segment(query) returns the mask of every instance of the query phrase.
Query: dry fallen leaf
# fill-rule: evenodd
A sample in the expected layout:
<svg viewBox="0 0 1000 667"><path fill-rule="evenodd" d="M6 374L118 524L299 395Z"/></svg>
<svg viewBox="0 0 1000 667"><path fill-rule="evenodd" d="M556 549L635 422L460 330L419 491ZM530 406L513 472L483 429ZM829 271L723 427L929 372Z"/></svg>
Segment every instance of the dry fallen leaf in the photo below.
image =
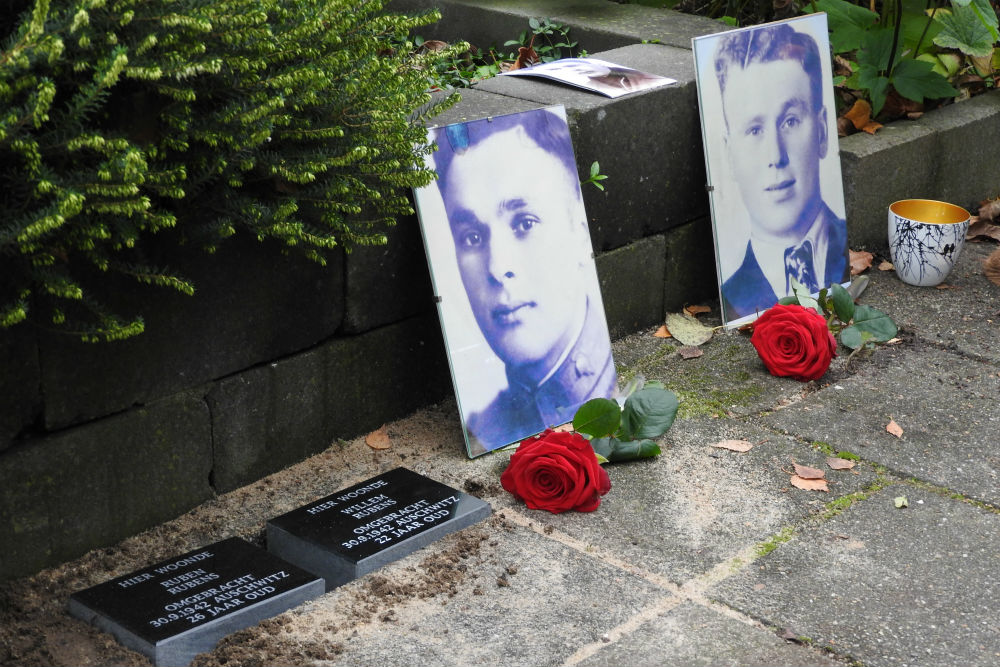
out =
<svg viewBox="0 0 1000 667"><path fill-rule="evenodd" d="M850 257L851 275L859 275L871 267L873 260L873 255L871 252L863 251L858 251L850 250Z"/></svg>
<svg viewBox="0 0 1000 667"><path fill-rule="evenodd" d="M832 469L837 470L844 470L851 469L856 465L854 461L849 460L837 457L828 457L826 460L827 465Z"/></svg>
<svg viewBox="0 0 1000 667"><path fill-rule="evenodd" d="M1000 249L997 249L984 260L984 273L989 280L995 284L1000 285Z"/></svg>
<svg viewBox="0 0 1000 667"><path fill-rule="evenodd" d="M895 419L890 419L889 423L886 427L886 431L891 434L898 438L902 437L903 429L893 420Z"/></svg>
<svg viewBox="0 0 1000 667"><path fill-rule="evenodd" d="M987 221L992 221L1000 218L1000 198L981 202L979 213L979 219Z"/></svg>
<svg viewBox="0 0 1000 667"><path fill-rule="evenodd" d="M391 448L391 441L387 433L385 424L383 426L367 435L365 439L366 444L373 449L378 450L383 450Z"/></svg>
<svg viewBox="0 0 1000 667"><path fill-rule="evenodd" d="M943 283L934 287L939 290L949 290L960 289L954 285Z"/></svg>
<svg viewBox="0 0 1000 667"><path fill-rule="evenodd" d="M891 262L887 260L883 260L877 267L880 271L885 271L894 270L894 266Z"/></svg>
<svg viewBox="0 0 1000 667"><path fill-rule="evenodd" d="M653 335L660 338L668 338L672 337L670 332L665 325L661 325L657 331Z"/></svg>
<svg viewBox="0 0 1000 667"><path fill-rule="evenodd" d="M988 238L1000 241L1000 226L978 218L974 217L967 231L966 240L972 240L980 238Z"/></svg>
<svg viewBox="0 0 1000 667"><path fill-rule="evenodd" d="M695 346L683 346L677 350L679 355L684 359L691 359L699 357L705 353L701 349Z"/></svg>
<svg viewBox="0 0 1000 667"><path fill-rule="evenodd" d="M746 452L753 448L753 443L745 440L725 440L711 445L712 447L725 449L741 453Z"/></svg>
<svg viewBox="0 0 1000 667"><path fill-rule="evenodd" d="M898 344L902 342L902 338L894 337L887 341L886 341L885 345L894 345Z"/></svg>
<svg viewBox="0 0 1000 667"><path fill-rule="evenodd" d="M860 130L870 121L872 108L868 102L862 99L858 99L854 104L851 109L844 113L843 117L847 118L854 125L855 129Z"/></svg>
<svg viewBox="0 0 1000 667"><path fill-rule="evenodd" d="M711 312L711 308L707 306L701 305L687 305L684 309L687 313L693 316L696 316L700 314L707 313Z"/></svg>
<svg viewBox="0 0 1000 667"><path fill-rule="evenodd" d="M790 483L797 488L807 490L829 492L829 488L826 479L809 479L800 477L796 475L791 477Z"/></svg>
<svg viewBox="0 0 1000 667"><path fill-rule="evenodd" d="M797 476L804 479L820 479L825 477L825 472L819 469L794 463L793 464Z"/></svg>
<svg viewBox="0 0 1000 667"><path fill-rule="evenodd" d="M704 325L694 317L685 313L668 313L666 317L666 325L673 337L683 345L696 346L703 344L712 338L714 330Z"/></svg>

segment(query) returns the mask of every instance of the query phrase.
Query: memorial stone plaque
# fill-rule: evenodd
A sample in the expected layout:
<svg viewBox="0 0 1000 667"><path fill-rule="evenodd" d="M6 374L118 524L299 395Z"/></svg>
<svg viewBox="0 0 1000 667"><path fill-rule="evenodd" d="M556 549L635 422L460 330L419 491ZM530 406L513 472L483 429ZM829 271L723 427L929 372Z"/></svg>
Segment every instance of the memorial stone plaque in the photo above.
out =
<svg viewBox="0 0 1000 667"><path fill-rule="evenodd" d="M485 502L404 468L397 468L383 474L270 520L267 525L268 550L325 579L327 591L377 569L414 551L446 535L471 525L489 516L492 508Z"/></svg>
<svg viewBox="0 0 1000 667"><path fill-rule="evenodd" d="M323 583L320 579L239 538L230 538L73 594L69 601L69 613L110 633L122 644L147 656L158 666L186 666L198 654L212 649L222 637L276 615L323 593Z"/></svg>

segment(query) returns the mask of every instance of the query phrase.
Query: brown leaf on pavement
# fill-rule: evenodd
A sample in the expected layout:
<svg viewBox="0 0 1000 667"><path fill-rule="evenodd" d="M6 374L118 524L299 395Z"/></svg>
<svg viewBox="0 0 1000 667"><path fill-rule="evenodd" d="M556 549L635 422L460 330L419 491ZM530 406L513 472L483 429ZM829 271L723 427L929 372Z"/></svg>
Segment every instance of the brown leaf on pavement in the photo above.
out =
<svg viewBox="0 0 1000 667"><path fill-rule="evenodd" d="M832 469L837 470L844 470L851 469L856 465L854 461L849 460L837 457L828 457L826 460L827 465Z"/></svg>
<svg viewBox="0 0 1000 667"><path fill-rule="evenodd" d="M863 251L857 251L851 250L850 255L851 275L857 275L862 273L871 267L873 260L873 255L871 252Z"/></svg>
<svg viewBox="0 0 1000 667"><path fill-rule="evenodd" d="M694 317L700 314L707 313L711 312L711 308L707 306L701 305L689 305L684 307L684 310Z"/></svg>
<svg viewBox="0 0 1000 667"><path fill-rule="evenodd" d="M965 238L968 240L973 240L981 238L987 238L1000 241L1000 226L984 220L982 218L973 216Z"/></svg>
<svg viewBox="0 0 1000 667"><path fill-rule="evenodd" d="M898 438L902 437L903 429L893 420L895 419L890 419L889 423L886 427L886 431L891 434Z"/></svg>
<svg viewBox="0 0 1000 667"><path fill-rule="evenodd" d="M891 262L887 260L883 260L877 267L880 271L887 271L894 270L894 266Z"/></svg>
<svg viewBox="0 0 1000 667"><path fill-rule="evenodd" d="M391 441L387 433L385 424L383 426L367 435L365 439L366 444L373 449L378 450L383 450L391 448Z"/></svg>
<svg viewBox="0 0 1000 667"><path fill-rule="evenodd" d="M668 338L673 337L665 325L661 325L653 335L654 336L660 338Z"/></svg>
<svg viewBox="0 0 1000 667"><path fill-rule="evenodd" d="M829 488L826 479L817 479L803 478L797 475L791 477L790 481L792 485L799 489L816 491L829 492Z"/></svg>
<svg viewBox="0 0 1000 667"><path fill-rule="evenodd" d="M991 222L1000 218L1000 198L989 200L981 202L979 212L979 218L988 222Z"/></svg>
<svg viewBox="0 0 1000 667"><path fill-rule="evenodd" d="M691 359L699 357L705 353L701 349L696 346L684 346L678 349L678 354L684 359Z"/></svg>
<svg viewBox="0 0 1000 667"><path fill-rule="evenodd" d="M819 469L794 463L793 464L797 476L804 479L820 479L825 477L825 472Z"/></svg>
<svg viewBox="0 0 1000 667"><path fill-rule="evenodd" d="M723 440L710 446L717 448L720 448L742 453L746 452L753 448L754 444L746 440Z"/></svg>
<svg viewBox="0 0 1000 667"><path fill-rule="evenodd" d="M996 249L984 262L984 273L989 280L995 284L1000 285L1000 249Z"/></svg>

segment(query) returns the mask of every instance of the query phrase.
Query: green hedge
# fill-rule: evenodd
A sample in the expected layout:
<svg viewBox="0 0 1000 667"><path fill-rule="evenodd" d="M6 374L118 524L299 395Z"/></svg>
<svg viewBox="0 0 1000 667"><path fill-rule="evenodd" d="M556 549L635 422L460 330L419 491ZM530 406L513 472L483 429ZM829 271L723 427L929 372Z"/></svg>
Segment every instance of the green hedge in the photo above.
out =
<svg viewBox="0 0 1000 667"><path fill-rule="evenodd" d="M27 321L97 341L128 337L143 331L142 313L116 314L105 297L111 273L193 294L192 282L151 260L156 243L191 244L213 251L225 238L239 233L274 239L320 262L332 248L384 242L383 226L411 210L406 189L428 183L434 176L421 166L429 147L420 121L454 102L454 96L430 106L426 73L446 53L414 55L406 37L410 30L437 20L434 12L408 18L384 13L382 0L12 0L15 7L0 19L0 35L4 36L0 58L0 327Z"/></svg>

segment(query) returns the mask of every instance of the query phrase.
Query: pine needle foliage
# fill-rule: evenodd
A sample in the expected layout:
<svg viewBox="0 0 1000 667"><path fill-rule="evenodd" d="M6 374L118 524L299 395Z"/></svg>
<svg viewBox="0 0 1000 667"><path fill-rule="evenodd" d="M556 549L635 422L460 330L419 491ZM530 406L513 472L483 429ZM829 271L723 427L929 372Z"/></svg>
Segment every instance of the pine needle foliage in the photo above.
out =
<svg viewBox="0 0 1000 667"><path fill-rule="evenodd" d="M450 53L414 53L407 34L440 18L434 11L408 17L384 12L383 0L9 0L0 17L0 328L28 321L95 341L123 339L143 332L142 316L116 314L101 297L116 276L193 294L193 283L152 261L154 245L165 242L197 245L212 253L224 239L238 233L276 241L322 264L332 248L385 243L384 227L412 211L405 190L430 183L434 173L423 167L423 158L430 150L421 121L453 104L455 95L431 104L426 73Z"/></svg>

